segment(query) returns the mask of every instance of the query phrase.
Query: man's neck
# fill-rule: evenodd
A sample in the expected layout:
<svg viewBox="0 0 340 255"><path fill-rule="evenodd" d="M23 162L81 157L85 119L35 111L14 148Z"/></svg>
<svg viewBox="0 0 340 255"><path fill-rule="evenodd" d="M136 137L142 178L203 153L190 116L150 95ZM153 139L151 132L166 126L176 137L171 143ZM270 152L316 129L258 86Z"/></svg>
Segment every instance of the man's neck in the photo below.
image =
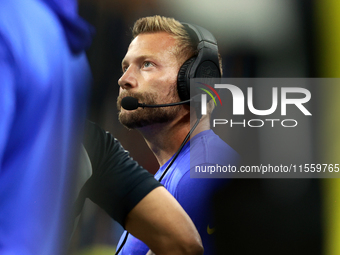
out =
<svg viewBox="0 0 340 255"><path fill-rule="evenodd" d="M150 149L152 150L160 166L164 165L177 151L187 135L190 130L190 117L191 116L187 115L180 118L176 119L171 122L151 125L137 130L143 135L143 136ZM209 118L202 118L200 122L196 128L191 136L192 137L201 132L210 129Z"/></svg>

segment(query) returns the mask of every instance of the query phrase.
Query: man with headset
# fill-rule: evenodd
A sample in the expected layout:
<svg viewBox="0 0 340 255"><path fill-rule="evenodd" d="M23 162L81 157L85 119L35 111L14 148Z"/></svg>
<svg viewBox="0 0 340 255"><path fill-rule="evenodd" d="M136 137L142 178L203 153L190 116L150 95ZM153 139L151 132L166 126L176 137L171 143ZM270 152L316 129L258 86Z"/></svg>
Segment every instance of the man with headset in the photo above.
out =
<svg viewBox="0 0 340 255"><path fill-rule="evenodd" d="M209 165L217 163L223 165L237 165L239 155L210 129L210 117L213 107L212 99L208 104L208 114L201 117L195 115L196 111L186 104L162 108L176 102L184 101L190 98L188 80L195 77L203 77L207 76L206 70L220 78L220 66L216 40L207 30L194 25L181 23L171 18L156 16L138 19L133 28L133 39L122 62L123 76L119 79L120 93L116 104L120 110L119 117L120 122L129 129L137 129L144 137L148 145L153 152L161 166L155 176L179 202L191 218L200 234L206 254L214 254L213 239L215 230L211 216L211 198L215 191L224 184L224 180L208 179L196 179L190 178L190 165ZM124 233L121 238L118 247L123 247L120 254L144 254L148 251L148 247L134 236ZM190 119L195 119L195 130L190 128ZM192 131L190 142L186 140ZM151 104L156 108L145 108ZM136 109L143 105L143 109ZM204 43L207 47L201 47Z"/></svg>

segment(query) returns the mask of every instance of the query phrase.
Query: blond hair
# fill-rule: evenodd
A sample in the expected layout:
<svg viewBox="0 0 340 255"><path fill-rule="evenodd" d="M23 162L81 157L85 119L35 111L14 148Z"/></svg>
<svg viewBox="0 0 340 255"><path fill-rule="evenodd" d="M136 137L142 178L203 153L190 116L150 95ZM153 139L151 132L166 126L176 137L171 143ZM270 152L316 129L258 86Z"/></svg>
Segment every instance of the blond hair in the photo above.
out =
<svg viewBox="0 0 340 255"><path fill-rule="evenodd" d="M148 33L165 32L173 36L174 39L178 42L174 50L174 52L182 64L188 59L198 54L196 47L198 46L192 44L189 34L186 31L183 25L178 21L173 18L165 17L156 15L154 16L141 18L136 21L133 27L132 32L133 38L137 37L140 34Z"/></svg>
<svg viewBox="0 0 340 255"><path fill-rule="evenodd" d="M132 29L132 33L133 39L140 34L147 33L166 32L173 36L177 41L178 43L174 51L180 62L181 65L187 60L197 55L198 54L197 45L193 45L192 41L189 35L182 24L178 21L173 18L156 15L138 19L135 23ZM218 52L219 65L220 71L222 75L222 58Z"/></svg>

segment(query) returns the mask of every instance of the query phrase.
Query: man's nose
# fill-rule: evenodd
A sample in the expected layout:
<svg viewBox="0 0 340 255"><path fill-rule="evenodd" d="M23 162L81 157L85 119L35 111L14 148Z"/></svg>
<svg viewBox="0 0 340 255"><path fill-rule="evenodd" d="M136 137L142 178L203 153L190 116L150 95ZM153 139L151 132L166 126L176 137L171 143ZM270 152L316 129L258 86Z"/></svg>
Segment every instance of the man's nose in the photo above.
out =
<svg viewBox="0 0 340 255"><path fill-rule="evenodd" d="M133 66L129 66L125 71L118 81L119 86L123 89L130 89L137 86L137 83L136 74Z"/></svg>

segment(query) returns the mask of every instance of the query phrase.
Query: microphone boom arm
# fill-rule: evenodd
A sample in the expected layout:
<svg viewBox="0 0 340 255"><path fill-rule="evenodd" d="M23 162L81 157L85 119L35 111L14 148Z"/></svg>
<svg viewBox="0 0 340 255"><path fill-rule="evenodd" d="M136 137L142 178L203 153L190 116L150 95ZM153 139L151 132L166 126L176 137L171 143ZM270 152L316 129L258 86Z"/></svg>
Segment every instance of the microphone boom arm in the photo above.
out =
<svg viewBox="0 0 340 255"><path fill-rule="evenodd" d="M142 107L144 109L145 107L150 108L165 107L174 106L188 103L192 100L190 99L188 100L187 100L175 103L165 104L152 105L148 105L144 103L138 103L138 107Z"/></svg>

